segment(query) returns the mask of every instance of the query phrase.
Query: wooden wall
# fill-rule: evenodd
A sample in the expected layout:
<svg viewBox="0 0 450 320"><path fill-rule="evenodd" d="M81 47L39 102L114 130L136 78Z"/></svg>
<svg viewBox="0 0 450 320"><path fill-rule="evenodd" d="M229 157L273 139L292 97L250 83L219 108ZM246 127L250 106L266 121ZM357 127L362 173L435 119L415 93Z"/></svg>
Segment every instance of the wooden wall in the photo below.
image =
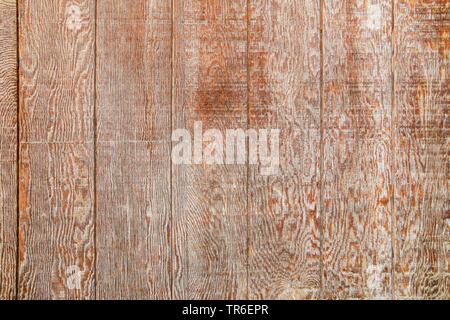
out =
<svg viewBox="0 0 450 320"><path fill-rule="evenodd" d="M444 0L85 0L0 0L0 299L450 299L449 133L450 81L450 4ZM276 175L261 175L261 166L245 164L177 165L171 162L172 131L183 127L192 130L200 120L206 129L280 129L280 165Z"/></svg>

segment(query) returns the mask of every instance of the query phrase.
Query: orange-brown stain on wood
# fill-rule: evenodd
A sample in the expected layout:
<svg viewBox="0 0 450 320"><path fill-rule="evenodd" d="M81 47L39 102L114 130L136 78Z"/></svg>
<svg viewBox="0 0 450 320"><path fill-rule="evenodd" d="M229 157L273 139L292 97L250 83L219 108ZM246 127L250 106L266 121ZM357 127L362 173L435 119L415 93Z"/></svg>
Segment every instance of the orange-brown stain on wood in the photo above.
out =
<svg viewBox="0 0 450 320"><path fill-rule="evenodd" d="M247 97L245 68L246 62L245 41L246 43L245 29L239 29L233 20L224 20L217 16L214 10L204 17L207 23L199 25L199 69L197 95L197 101L194 110L198 115L198 119L208 126L220 125L246 127L246 101ZM245 22L245 15L239 19ZM241 28L246 27L241 22Z"/></svg>

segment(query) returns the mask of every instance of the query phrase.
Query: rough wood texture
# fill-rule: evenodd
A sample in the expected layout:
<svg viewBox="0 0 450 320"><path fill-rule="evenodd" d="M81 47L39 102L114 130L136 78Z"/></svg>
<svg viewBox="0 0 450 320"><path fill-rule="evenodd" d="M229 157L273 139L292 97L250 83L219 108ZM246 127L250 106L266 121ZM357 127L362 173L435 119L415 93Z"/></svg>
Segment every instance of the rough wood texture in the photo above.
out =
<svg viewBox="0 0 450 320"><path fill-rule="evenodd" d="M171 244L170 196L171 76L171 2L156 0L109 0L98 2L97 62L98 118L97 188L97 291L99 299L166 299L171 297Z"/></svg>
<svg viewBox="0 0 450 320"><path fill-rule="evenodd" d="M19 299L82 299L94 297L94 221L93 217L94 181L93 117L94 109L94 1L84 1L20 0L19 4L20 24L20 110L19 219Z"/></svg>
<svg viewBox="0 0 450 320"><path fill-rule="evenodd" d="M302 299L319 297L320 285L320 230L319 225L320 131L320 2L313 0L273 0L255 1L251 0L249 10L250 29L249 34L249 118L250 127L257 129L273 128L280 129L280 166L276 175L263 177L260 165L251 167L249 185L249 232L250 238L249 261L249 299Z"/></svg>
<svg viewBox="0 0 450 320"><path fill-rule="evenodd" d="M450 79L450 2L446 0L9 0L0 0L0 299L376 299L450 299L449 133ZM210 128L227 142L226 129L280 129L280 166L268 172L264 164L208 164L205 159L196 160L194 126L201 121L202 135ZM194 163L179 165L171 161L171 152L179 142L170 139L174 129L189 129ZM248 163L253 146L240 147ZM203 140L201 147L211 147L211 141Z"/></svg>
<svg viewBox="0 0 450 320"><path fill-rule="evenodd" d="M395 298L449 299L450 289L450 228L448 179L449 175L449 127L450 53L450 3L444 0L422 1L397 1L395 8L395 104L394 113L395 133L394 137L395 175Z"/></svg>
<svg viewBox="0 0 450 320"><path fill-rule="evenodd" d="M247 297L247 202L247 171L245 165L200 165L173 166L173 221L174 225L173 280L174 299L242 299ZM247 120L247 63L246 46L247 28L246 1L174 0L174 74L173 129L188 128L192 134L195 121L202 121L203 131L212 128L223 130L227 128L246 128Z"/></svg>
<svg viewBox="0 0 450 320"><path fill-rule="evenodd" d="M323 81L324 85L323 116L323 179L322 183L323 201L323 298L347 299L352 298L389 298L391 294L391 257L392 253L391 234L392 197L391 192L391 101L392 95L391 60L392 52L391 39L392 21L391 0L361 1L328 0L323 2L324 29L323 34Z"/></svg>
<svg viewBox="0 0 450 320"><path fill-rule="evenodd" d="M17 35L16 2L12 0L0 0L0 95L0 300L14 298L16 290L16 265L17 233L17 106Z"/></svg>

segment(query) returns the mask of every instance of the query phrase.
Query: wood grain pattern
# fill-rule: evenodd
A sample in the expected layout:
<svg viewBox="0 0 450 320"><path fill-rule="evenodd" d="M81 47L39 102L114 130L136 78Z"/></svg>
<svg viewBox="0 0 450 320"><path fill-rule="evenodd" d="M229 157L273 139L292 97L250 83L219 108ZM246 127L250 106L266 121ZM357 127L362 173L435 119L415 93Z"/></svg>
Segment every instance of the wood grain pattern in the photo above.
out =
<svg viewBox="0 0 450 320"><path fill-rule="evenodd" d="M0 95L0 300L14 299L16 291L16 262L17 240L17 127L17 25L16 2L12 0L0 0Z"/></svg>
<svg viewBox="0 0 450 320"><path fill-rule="evenodd" d="M19 4L20 26L20 137L19 190L19 299L85 299L94 297L94 221L93 216L94 183L93 115L94 106L94 1L82 1L20 0Z"/></svg>
<svg viewBox="0 0 450 320"><path fill-rule="evenodd" d="M450 87L450 39L450 3L446 1L397 1L395 8L395 23L396 27L395 42L395 134L394 138L395 170L395 298L450 299L450 240L449 191L448 186L449 170L448 153L449 124L448 120L450 103L449 91Z"/></svg>
<svg viewBox="0 0 450 320"><path fill-rule="evenodd" d="M450 299L449 131L450 81L450 2L439 0L0 0L0 299L434 299ZM196 162L194 126L201 121L202 133L215 128L226 145L226 129L280 129L280 166L268 176L263 164L208 164L204 158ZM175 129L187 129L191 136L193 163L180 165L170 159L177 142L170 137ZM247 136L244 156L249 163L251 147ZM205 149L211 142L203 140L200 145Z"/></svg>
<svg viewBox="0 0 450 320"><path fill-rule="evenodd" d="M190 165L173 166L173 221L174 225L173 280L174 299L244 299L247 295L247 211L247 171L245 165L220 165L194 164ZM187 128L193 134L194 121L202 121L203 132L211 128L218 129L223 133L225 128L239 128L246 129L247 119L247 67L246 48L247 26L246 1L174 0L174 68L173 129Z"/></svg>
<svg viewBox="0 0 450 320"><path fill-rule="evenodd" d="M170 195L171 79L171 2L155 0L110 0L98 2L98 53L97 74L98 106L97 195L98 199L97 222L97 291L99 299L167 299L171 297L171 244Z"/></svg>
<svg viewBox="0 0 450 320"><path fill-rule="evenodd" d="M324 27L323 35L324 87L323 123L324 131L324 153L322 189L323 195L323 297L337 299L390 298L392 291L391 263L392 248L391 241L392 189L391 174L391 89L392 85L391 66L392 47L391 42L392 18L391 0L361 1L331 1L324 1L323 13Z"/></svg>
<svg viewBox="0 0 450 320"><path fill-rule="evenodd" d="M312 0L265 0L263 1L250 1L249 16L250 25L249 38L249 75L250 91L249 103L250 127L256 129L274 128L281 130L280 165L275 176L261 176L261 165L251 166L249 185L250 242L249 259L249 299L295 299L318 298L320 290L320 233L319 222L320 134L320 2Z"/></svg>

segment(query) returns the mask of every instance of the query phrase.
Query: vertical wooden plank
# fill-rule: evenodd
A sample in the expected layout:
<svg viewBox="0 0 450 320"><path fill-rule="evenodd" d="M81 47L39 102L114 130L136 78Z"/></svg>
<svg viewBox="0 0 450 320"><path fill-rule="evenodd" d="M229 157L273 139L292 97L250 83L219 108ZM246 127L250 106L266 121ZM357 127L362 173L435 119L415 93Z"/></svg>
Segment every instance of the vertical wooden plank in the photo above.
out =
<svg viewBox="0 0 450 320"><path fill-rule="evenodd" d="M95 2L91 0L81 1L19 0L20 23L19 38L20 58L20 106L19 221L19 299L85 299L94 297L94 222L93 208L94 166L93 129L94 93L94 19Z"/></svg>
<svg viewBox="0 0 450 320"><path fill-rule="evenodd" d="M329 0L323 2L324 105L323 116L324 135L323 198L323 298L346 299L387 298L391 296L392 273L391 217L392 213L391 178L391 112L392 84L391 67L392 47L391 43L392 17L391 0L353 0L349 1Z"/></svg>
<svg viewBox="0 0 450 320"><path fill-rule="evenodd" d="M174 297L178 299L242 299L246 297L247 277L247 224L246 220L247 178L247 165L209 165L202 162L198 164L182 165L173 165L173 169L174 277ZM225 129L246 128L247 120L247 71L246 46L247 28L246 1L174 0L174 72L173 129L187 129L193 138L195 121L201 121L203 132L209 129L216 129L225 137Z"/></svg>
<svg viewBox="0 0 450 320"><path fill-rule="evenodd" d="M444 0L426 1L396 1L395 12L395 139L395 232L395 298L411 298L448 299L450 292L450 225L448 187L449 170L448 151L449 124L448 119L450 103L449 93L450 87L450 3Z"/></svg>
<svg viewBox="0 0 450 320"><path fill-rule="evenodd" d="M155 0L109 0L98 2L98 58L97 62L98 118L98 141L97 160L98 176L97 193L98 201L97 224L97 293L99 299L170 299L171 235L170 206L170 175L171 81L171 2Z"/></svg>
<svg viewBox="0 0 450 320"><path fill-rule="evenodd" d="M319 212L320 194L319 189L320 173L320 4L317 0L267 0L261 1L251 0L249 10L250 27L249 36L249 117L250 129L280 128L280 166L273 176L264 176L260 165L251 166L249 185L250 240L249 261L249 299L310 299L319 297L320 281L320 235Z"/></svg>
<svg viewBox="0 0 450 320"><path fill-rule="evenodd" d="M17 24L16 0L0 0L0 95L0 300L14 298L16 293L16 270L17 226L17 107Z"/></svg>

